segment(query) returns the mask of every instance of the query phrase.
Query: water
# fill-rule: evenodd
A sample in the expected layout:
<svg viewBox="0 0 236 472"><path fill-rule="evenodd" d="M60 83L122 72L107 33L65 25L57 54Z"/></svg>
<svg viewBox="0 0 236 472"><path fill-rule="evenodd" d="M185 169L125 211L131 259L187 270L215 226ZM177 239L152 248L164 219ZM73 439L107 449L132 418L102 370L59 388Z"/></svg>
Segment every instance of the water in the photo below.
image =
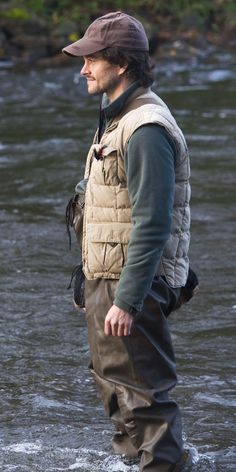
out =
<svg viewBox="0 0 236 472"><path fill-rule="evenodd" d="M137 467L128 467L111 454L110 443L112 427L104 415L96 389L87 368L89 359L84 314L74 310L67 286L71 270L78 258L76 243L69 253L64 222L64 211L66 203L83 174L86 150L96 127L98 99L87 97L85 83L79 79L79 65L72 68L39 70L17 73L10 70L0 71L0 101L1 113L0 136L1 233L0 246L2 261L0 267L1 284L0 347L1 354L0 381L0 463L2 472L50 472L54 471L135 472ZM172 317L171 324L178 366L179 383L173 394L182 408L186 446L192 449L194 457L193 471L204 472L236 471L235 420L235 323L236 309L235 286L235 145L236 104L235 91L236 66L234 55L222 52L214 52L209 60L204 59L190 63L169 63L163 60L158 67L156 88L172 109L186 135L191 152L192 168L192 240L191 253L192 265L200 277L201 291L194 301Z"/></svg>

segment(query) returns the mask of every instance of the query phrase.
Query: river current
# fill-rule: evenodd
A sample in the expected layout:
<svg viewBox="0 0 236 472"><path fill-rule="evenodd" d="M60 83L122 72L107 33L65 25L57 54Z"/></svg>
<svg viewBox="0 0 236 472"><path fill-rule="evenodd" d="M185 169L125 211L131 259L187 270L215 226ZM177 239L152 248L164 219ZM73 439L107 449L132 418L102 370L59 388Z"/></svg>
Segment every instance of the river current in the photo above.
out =
<svg viewBox="0 0 236 472"><path fill-rule="evenodd" d="M71 292L67 290L71 271L79 259L75 240L69 252L64 219L65 207L83 173L87 148L97 125L98 97L89 97L86 92L86 85L79 75L80 65L73 62L72 67L24 71L0 70L0 187L1 191L0 214L1 227L0 302L0 472L57 472L61 471L96 472L135 472L138 468L125 466L119 458L112 455L110 444L112 428L103 411L98 394L87 367L89 358L84 314L73 309ZM236 95L235 90L236 68L235 55L222 51L212 51L210 57L184 62L162 61L157 67L154 89L166 100L184 132L190 149L192 172L192 219L191 264L198 274L200 281L200 292L194 300L172 316L170 321L178 368L179 382L173 393L182 410L186 448L192 448L194 459L193 471L202 472L236 471L235 384L235 366L236 362L235 335L236 300L235 291L235 237L236 229L235 206Z"/></svg>

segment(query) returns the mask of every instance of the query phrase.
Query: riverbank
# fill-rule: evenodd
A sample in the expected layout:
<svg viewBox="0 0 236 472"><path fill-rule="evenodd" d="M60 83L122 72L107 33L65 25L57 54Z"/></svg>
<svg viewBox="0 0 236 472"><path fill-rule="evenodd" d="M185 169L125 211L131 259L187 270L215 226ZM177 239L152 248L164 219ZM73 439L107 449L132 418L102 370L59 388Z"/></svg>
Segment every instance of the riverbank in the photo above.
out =
<svg viewBox="0 0 236 472"><path fill-rule="evenodd" d="M83 31L78 33L77 30L78 26L70 19L66 19L55 27L51 27L46 21L41 18L34 17L26 20L17 21L12 19L0 18L0 68L10 68L40 66L58 66L71 63L69 59L61 53L62 48L67 44L74 41L83 35ZM149 38L151 55L160 57L173 58L178 60L207 55L212 49L212 47L232 49L236 46L235 32L234 28L215 33L209 30L194 26L194 18L189 18L185 25L175 29L172 24L166 25L162 22L156 23L152 23L144 19L143 21Z"/></svg>

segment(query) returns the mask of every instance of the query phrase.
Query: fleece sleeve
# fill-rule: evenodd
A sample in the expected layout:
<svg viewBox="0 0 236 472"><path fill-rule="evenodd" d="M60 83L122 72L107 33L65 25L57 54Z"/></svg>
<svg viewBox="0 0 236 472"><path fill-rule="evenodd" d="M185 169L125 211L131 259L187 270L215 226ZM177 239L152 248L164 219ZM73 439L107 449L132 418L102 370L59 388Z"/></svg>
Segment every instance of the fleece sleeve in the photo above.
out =
<svg viewBox="0 0 236 472"><path fill-rule="evenodd" d="M151 124L140 127L132 136L129 142L124 159L127 178L128 191L132 207L132 227L128 250L127 262L122 271L116 291L114 304L120 308L130 313L142 310L144 300L149 290L158 267L165 243L169 239L171 226L175 184L175 148L172 140L163 127Z"/></svg>

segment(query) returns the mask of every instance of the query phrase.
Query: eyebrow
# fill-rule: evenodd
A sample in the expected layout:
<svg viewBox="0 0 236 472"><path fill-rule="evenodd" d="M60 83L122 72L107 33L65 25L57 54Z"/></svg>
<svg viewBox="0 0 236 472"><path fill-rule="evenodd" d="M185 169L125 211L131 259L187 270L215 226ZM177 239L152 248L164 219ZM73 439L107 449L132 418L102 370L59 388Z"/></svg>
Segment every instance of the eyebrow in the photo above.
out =
<svg viewBox="0 0 236 472"><path fill-rule="evenodd" d="M98 52L96 53L95 53L83 56L88 59L90 59L88 58L95 59L103 56L102 55L102 54Z"/></svg>

